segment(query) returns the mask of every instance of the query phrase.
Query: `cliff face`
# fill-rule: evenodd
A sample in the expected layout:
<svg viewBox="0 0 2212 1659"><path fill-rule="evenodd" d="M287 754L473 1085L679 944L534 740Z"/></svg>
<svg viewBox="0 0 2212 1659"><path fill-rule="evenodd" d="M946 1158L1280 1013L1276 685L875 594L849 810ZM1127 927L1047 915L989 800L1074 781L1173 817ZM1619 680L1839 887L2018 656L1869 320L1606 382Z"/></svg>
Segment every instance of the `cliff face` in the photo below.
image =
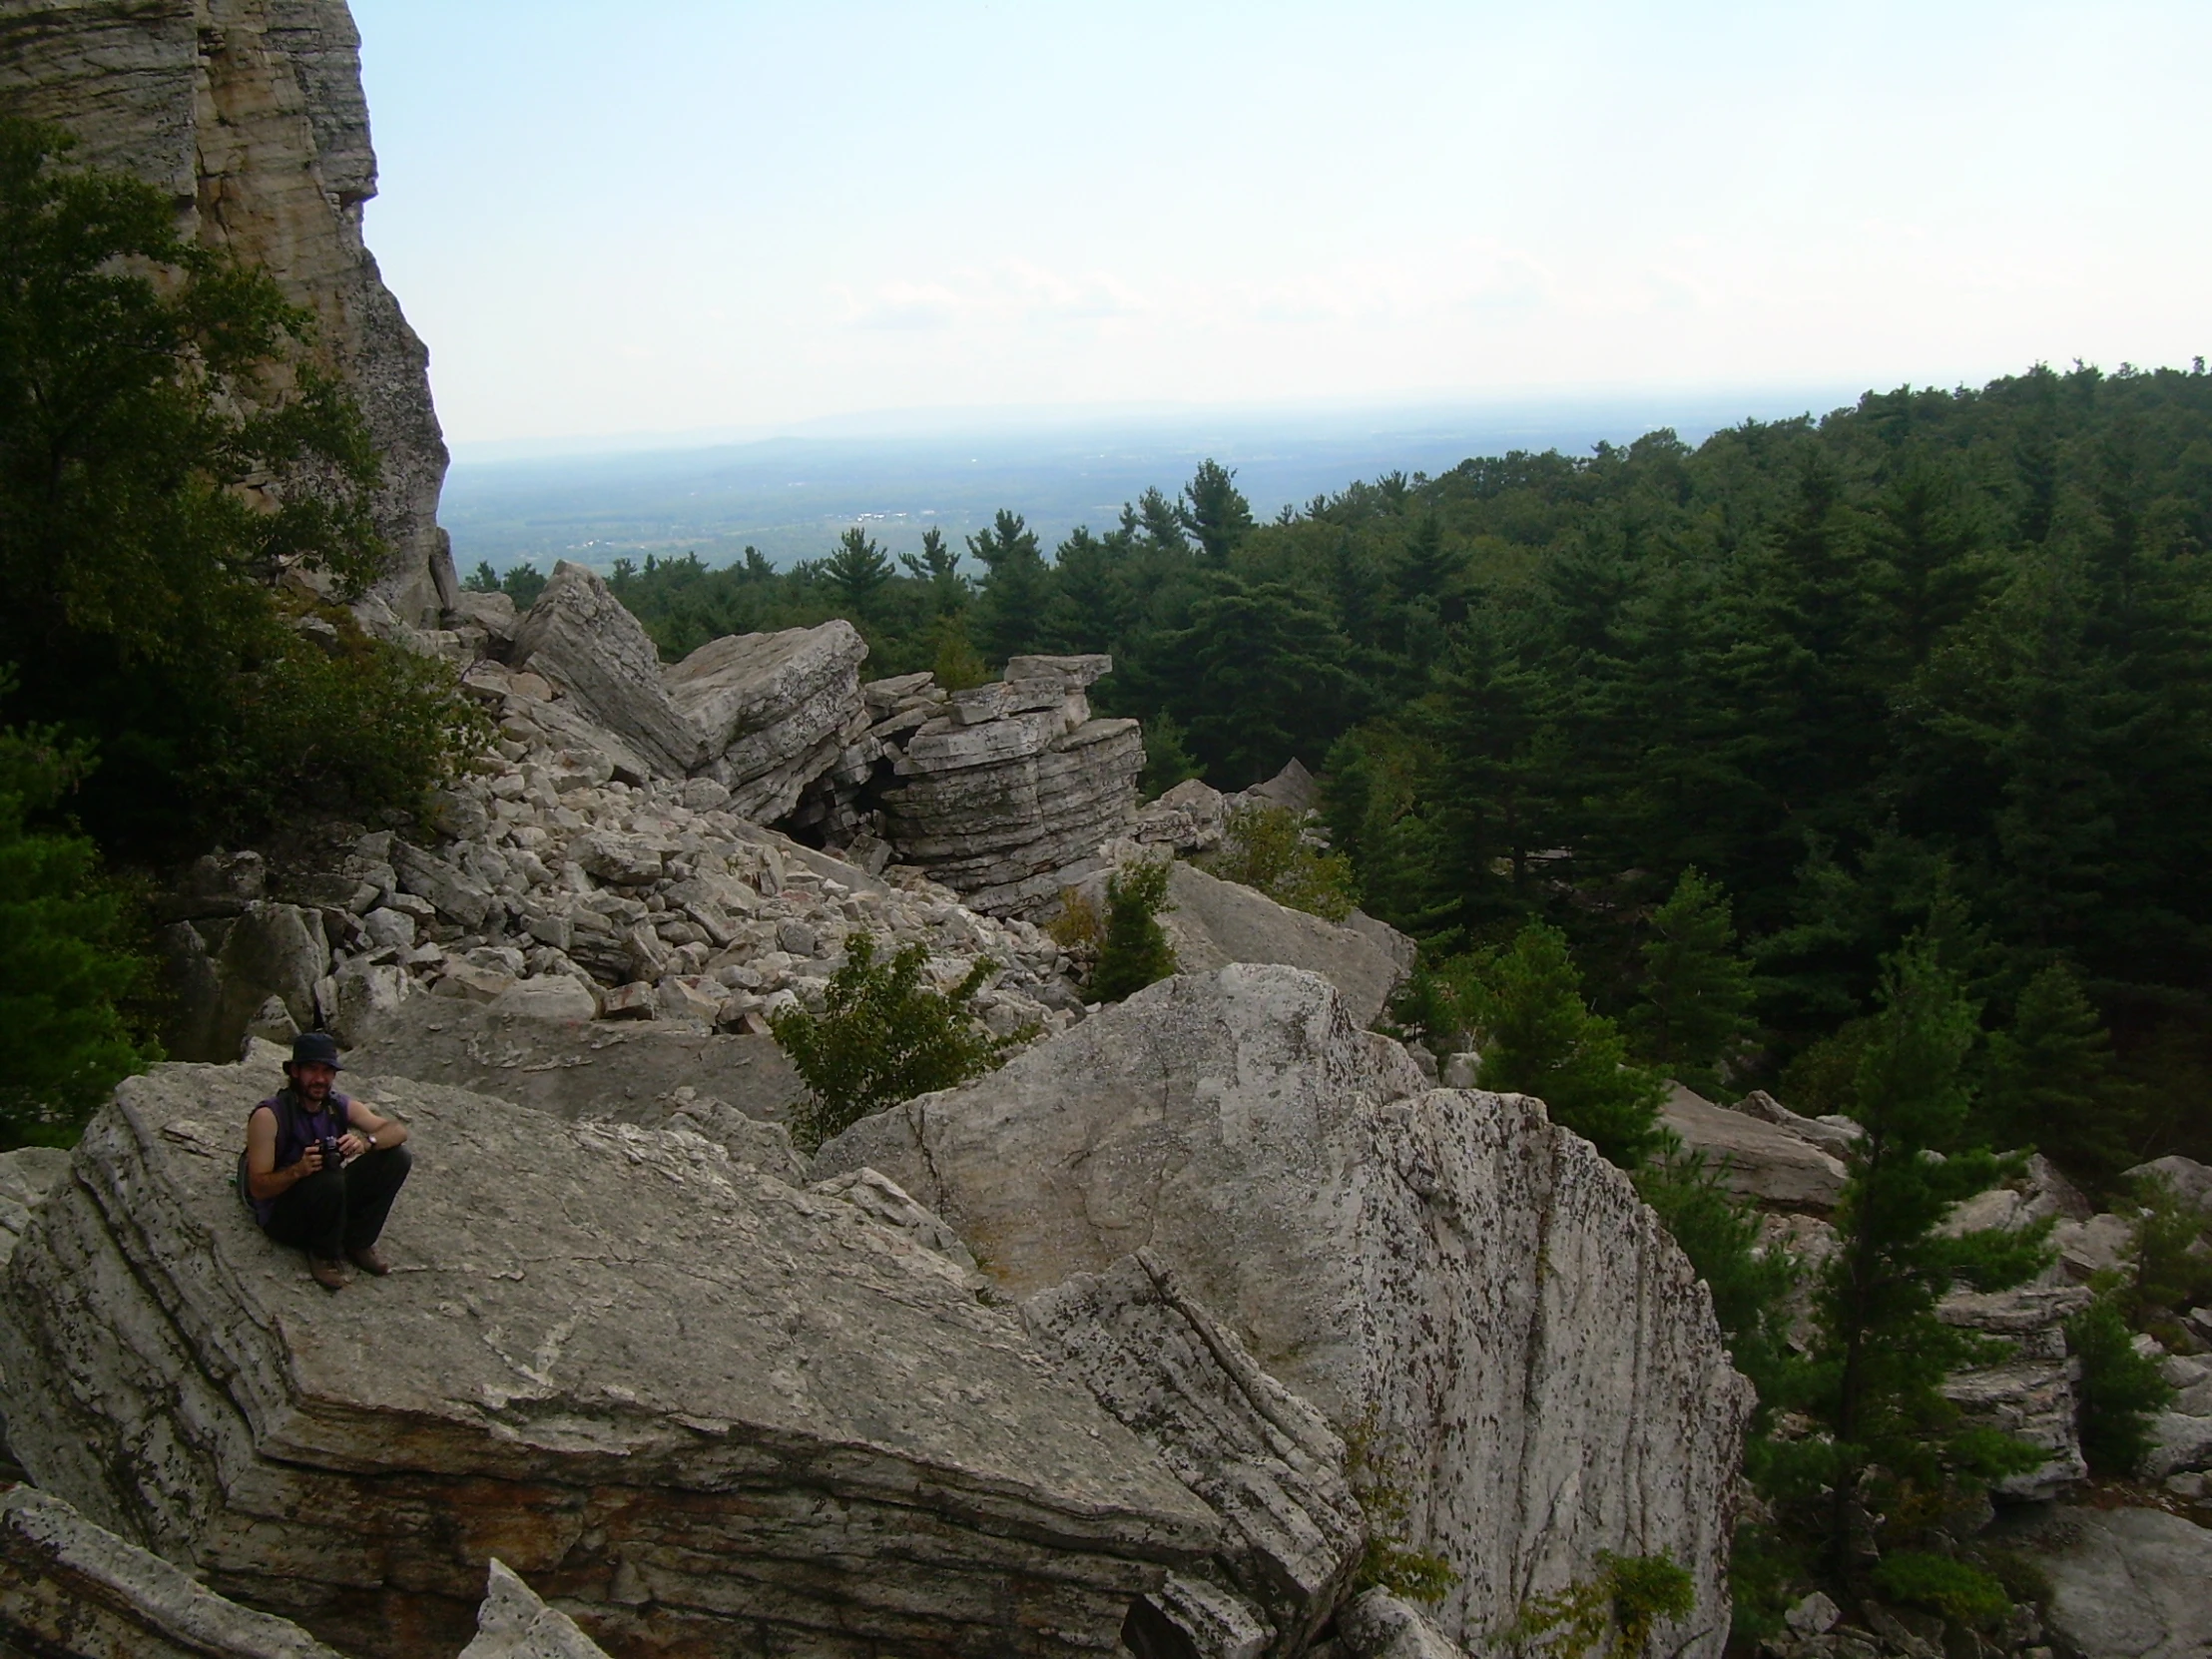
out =
<svg viewBox="0 0 2212 1659"><path fill-rule="evenodd" d="M434 627L454 587L449 547L435 517L447 456L426 383L427 351L406 321L362 241L362 207L375 192L375 165L359 74L358 36L343 0L0 0L0 100L75 133L86 164L129 171L168 192L197 240L266 267L292 300L315 312L323 349L352 385L383 458L376 522L390 549L387 571L376 591L404 621Z"/></svg>

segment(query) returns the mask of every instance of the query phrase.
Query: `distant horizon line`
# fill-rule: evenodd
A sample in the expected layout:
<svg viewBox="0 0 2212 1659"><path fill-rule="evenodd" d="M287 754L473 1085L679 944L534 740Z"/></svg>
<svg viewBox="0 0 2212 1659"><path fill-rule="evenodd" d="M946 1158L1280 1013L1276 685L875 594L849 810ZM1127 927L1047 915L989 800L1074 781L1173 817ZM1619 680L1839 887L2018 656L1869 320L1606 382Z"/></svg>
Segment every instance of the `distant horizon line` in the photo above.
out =
<svg viewBox="0 0 2212 1659"><path fill-rule="evenodd" d="M1815 416L1853 403L1875 387L1807 381L1678 386L1569 386L1537 391L1454 394L1417 393L1241 401L1129 400L1095 402L902 406L848 411L789 421L498 439L446 439L455 465L494 465L505 462L674 452L790 441L836 442L959 438L1125 429L1155 432L1180 426L1339 426L1347 419L1386 417L1396 421L1505 418L1599 408L1659 413L1678 406L1683 414L1709 417L1723 405L1741 410L1734 419L1768 418L1778 403Z"/></svg>

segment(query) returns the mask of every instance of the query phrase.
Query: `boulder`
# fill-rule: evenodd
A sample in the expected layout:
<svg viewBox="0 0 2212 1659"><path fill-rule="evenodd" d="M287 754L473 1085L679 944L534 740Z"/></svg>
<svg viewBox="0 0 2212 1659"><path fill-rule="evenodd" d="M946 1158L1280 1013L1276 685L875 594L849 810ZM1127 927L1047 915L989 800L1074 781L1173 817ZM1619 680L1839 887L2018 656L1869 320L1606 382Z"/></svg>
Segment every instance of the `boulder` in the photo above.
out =
<svg viewBox="0 0 2212 1659"><path fill-rule="evenodd" d="M576 709L641 753L659 776L682 779L711 757L706 735L676 705L663 685L658 646L597 573L582 564L560 560L542 593L517 627L509 662L542 676L571 700Z"/></svg>
<svg viewBox="0 0 2212 1659"><path fill-rule="evenodd" d="M1842 1160L1792 1129L1709 1102L1677 1082L1662 1109L1665 1122L1691 1151L1703 1153L1727 1189L1763 1208L1815 1214L1829 1213L1840 1198L1847 1173Z"/></svg>
<svg viewBox="0 0 2212 1659"><path fill-rule="evenodd" d="M572 1120L597 1118L662 1127L688 1089L724 1101L750 1117L783 1121L807 1089L772 1037L718 1034L656 1022L576 1021L544 1018L540 1010L419 996L368 1025L345 1063L359 1071L460 1087ZM506 994L514 998L532 982Z"/></svg>
<svg viewBox="0 0 2212 1659"><path fill-rule="evenodd" d="M1725 1566L1748 1385L1729 1367L1705 1289L1627 1180L1529 1098L1430 1089L1401 1047L1358 1028L1340 994L1318 975L1280 966L1239 965L1162 981L962 1089L925 1096L855 1124L817 1156L817 1177L866 1165L884 1173L958 1230L1005 1292L1025 1298L1146 1247L1276 1377L1400 1473L1409 1494L1405 1545L1443 1556L1463 1576L1435 1615L1441 1631L1461 1642L1506 1621L1525 1596L1556 1590L1594 1570L1598 1551L1672 1554L1697 1581L1697 1610L1662 1646L1711 1659L1727 1636Z"/></svg>
<svg viewBox="0 0 2212 1659"><path fill-rule="evenodd" d="M2168 1155L2131 1168L2122 1179L2129 1181L2148 1178L2164 1181L2185 1205L2198 1211L2212 1226L2212 1167L2181 1155Z"/></svg>
<svg viewBox="0 0 2212 1659"><path fill-rule="evenodd" d="M1174 949L1182 972L1207 972L1235 962L1284 964L1317 972L1338 988L1359 1025L1373 1025L1403 976L1397 957L1363 931L1285 906L1254 888L1219 878L1180 860L1170 870L1168 903L1158 918ZM1103 875L1095 902L1103 906Z"/></svg>
<svg viewBox="0 0 2212 1659"><path fill-rule="evenodd" d="M605 1653L566 1615L546 1605L517 1574L496 1558L490 1561L486 1594L477 1614L477 1633L459 1659L606 1659Z"/></svg>
<svg viewBox="0 0 2212 1659"><path fill-rule="evenodd" d="M56 1182L67 1174L70 1153L62 1149L32 1146L0 1154L0 1265L11 1254L32 1214Z"/></svg>
<svg viewBox="0 0 2212 1659"><path fill-rule="evenodd" d="M1298 1655L1333 1610L1361 1560L1368 1527L1345 1476L1345 1445L1317 1410L1266 1374L1236 1338L1182 1290L1160 1256L1146 1249L1113 1264L1103 1274L1081 1274L1020 1304L1026 1325L1107 1409L1161 1453L1168 1467L1222 1516L1226 1527L1219 1573L1256 1615L1209 1624L1267 1630L1272 1638L1259 1652ZM1181 1626L1175 1606L1164 1605L1161 1616Z"/></svg>
<svg viewBox="0 0 2212 1659"><path fill-rule="evenodd" d="M177 1566L91 1522L60 1498L27 1485L0 1490L0 1653L62 1659L343 1659L291 1621L246 1608L209 1591Z"/></svg>
<svg viewBox="0 0 2212 1659"><path fill-rule="evenodd" d="M1353 1659L1466 1659L1461 1648L1444 1638L1420 1610L1379 1586L1365 1592L1345 1607L1338 1619L1340 1643Z"/></svg>
<svg viewBox="0 0 2212 1659"><path fill-rule="evenodd" d="M278 998L298 1029L318 1024L316 988L328 970L330 954L319 909L254 898L232 916L174 923L161 934L164 976L172 1000L163 1035L167 1051L187 1059L226 1061L236 1058L247 1033L272 995Z"/></svg>
<svg viewBox="0 0 2212 1659"><path fill-rule="evenodd" d="M2144 1459L2141 1472L2150 1479L2161 1479L2173 1473L2212 1470L2212 1415L2198 1415L2170 1409L2159 1412L2147 1423L2153 1444Z"/></svg>
<svg viewBox="0 0 2212 1659"><path fill-rule="evenodd" d="M1789 1109L1764 1090L1755 1090L1727 1109L1783 1128L1841 1158L1845 1157L1864 1131L1849 1119L1808 1117Z"/></svg>
<svg viewBox="0 0 2212 1659"><path fill-rule="evenodd" d="M1321 795L1319 783L1302 763L1294 757L1272 779L1254 786L1231 800L1236 803L1265 806L1286 810L1302 816L1320 809Z"/></svg>
<svg viewBox="0 0 2212 1659"><path fill-rule="evenodd" d="M242 1068L167 1065L120 1085L0 1276L0 1356L13 1448L39 1484L235 1598L281 1609L324 1641L367 1659L457 1650L468 1635L490 1558L506 1560L611 1651L1068 1655L1109 1651L1133 1600L1218 1551L1220 1523L1131 1432L1043 1363L1012 1311L980 1305L948 1262L854 1210L746 1169L694 1134L562 1121L489 1098L399 1079L353 1079L354 1090L412 1125L415 1170L382 1243L396 1271L328 1297L252 1225L232 1190L241 1126L267 1080Z"/></svg>
<svg viewBox="0 0 2212 1659"><path fill-rule="evenodd" d="M2149 1508L2090 1509L2061 1507L2021 1543L2050 1578L2053 1593L2047 1609L2051 1631L2068 1651L2089 1659L2200 1659L2212 1649L2212 1533L2178 1516Z"/></svg>

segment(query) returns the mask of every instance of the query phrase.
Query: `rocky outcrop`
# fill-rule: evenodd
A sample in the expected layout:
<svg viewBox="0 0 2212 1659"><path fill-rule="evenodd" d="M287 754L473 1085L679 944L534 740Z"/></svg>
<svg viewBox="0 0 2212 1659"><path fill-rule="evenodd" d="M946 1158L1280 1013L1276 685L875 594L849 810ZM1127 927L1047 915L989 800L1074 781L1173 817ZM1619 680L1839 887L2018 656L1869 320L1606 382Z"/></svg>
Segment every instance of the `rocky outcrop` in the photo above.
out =
<svg viewBox="0 0 2212 1659"><path fill-rule="evenodd" d="M1937 1316L1945 1325L2005 1340L2012 1352L1997 1363L1953 1374L1943 1384L1943 1393L1968 1419L2001 1430L2047 1452L2046 1461L2038 1467L1997 1481L1991 1490L1999 1497L2038 1501L2051 1499L2089 1474L2078 1433L2080 1363L2069 1356L2063 1321L2089 1306L2090 1293L2073 1287L2040 1285L1993 1293L1956 1292L1938 1305Z"/></svg>
<svg viewBox="0 0 2212 1659"><path fill-rule="evenodd" d="M739 817L766 824L792 811L806 785L826 770L868 725L856 674L867 648L854 629L842 620L777 634L720 637L665 670L651 638L594 571L564 560L516 632L508 660L512 668L535 673L569 696L584 717L615 734L644 758L656 776L681 781L696 775L725 787L724 805Z"/></svg>
<svg viewBox="0 0 2212 1659"><path fill-rule="evenodd" d="M1766 1209L1821 1214L1831 1211L1842 1194L1847 1168L1837 1156L1790 1127L1716 1105L1676 1082L1662 1108L1664 1121L1690 1151L1701 1153L1727 1190Z"/></svg>
<svg viewBox="0 0 2212 1659"><path fill-rule="evenodd" d="M495 1557L490 1563L485 1598L478 1611L476 1635L459 1659L606 1659L606 1655L569 1617L544 1603L519 1576Z"/></svg>
<svg viewBox="0 0 2212 1659"><path fill-rule="evenodd" d="M1461 1649L1441 1636L1420 1610L1380 1587L1366 1592L1347 1606L1338 1619L1341 1646L1350 1659L1465 1659Z"/></svg>
<svg viewBox="0 0 2212 1659"><path fill-rule="evenodd" d="M294 1623L238 1605L206 1589L178 1567L94 1524L53 1494L20 1485L0 1492L0 1653L59 1659L343 1659Z"/></svg>
<svg viewBox="0 0 2212 1659"><path fill-rule="evenodd" d="M2178 1516L2150 1508L2093 1509L2062 1507L2016 1543L2040 1565L2051 1581L2050 1625L2066 1651L2090 1659L2199 1659L2212 1650L2212 1532Z"/></svg>
<svg viewBox="0 0 2212 1659"><path fill-rule="evenodd" d="M267 1080L245 1067L166 1066L121 1085L0 1275L0 1348L13 1449L38 1482L129 1539L201 1574L214 1591L284 1612L333 1646L363 1657L456 1651L468 1637L490 1557L504 1559L612 1653L1043 1654L1109 1653L1133 1600L1217 1553L1220 1524L1124 1426L1044 1365L1011 1311L979 1304L951 1263L845 1205L739 1166L696 1134L564 1123L502 1102L402 1080L353 1079L357 1092L413 1125L416 1169L383 1242L395 1272L328 1298L252 1226L232 1191L240 1127Z"/></svg>
<svg viewBox="0 0 2212 1659"><path fill-rule="evenodd" d="M865 1164L885 1173L956 1228L1006 1291L1027 1297L1145 1247L1285 1384L1366 1439L1411 1491L1406 1545L1443 1556L1463 1576L1436 1614L1443 1633L1462 1642L1505 1621L1525 1598L1589 1573L1599 1550L1671 1554L1696 1576L1697 1610L1662 1646L1717 1655L1728 1626L1723 1568L1748 1387L1729 1367L1704 1289L1625 1178L1527 1098L1430 1089L1400 1047L1360 1030L1326 980L1286 967L1234 966L1159 983L973 1084L867 1118L822 1150L817 1175Z"/></svg>
<svg viewBox="0 0 2212 1659"><path fill-rule="evenodd" d="M1317 1410L1265 1373L1238 1341L1187 1294L1158 1254L1146 1250L1027 1299L1020 1307L1025 1323L1115 1416L1161 1453L1168 1467L1224 1518L1225 1544L1210 1580L1181 1579L1154 1603L1161 1620L1179 1626L1201 1653L1237 1648L1218 1631L1247 1632L1250 1653L1297 1656L1334 1609L1360 1561L1368 1529L1345 1475L1346 1448ZM1242 1601L1244 1608L1225 1614L1217 1610L1224 1600Z"/></svg>
<svg viewBox="0 0 2212 1659"><path fill-rule="evenodd" d="M1206 972L1237 962L1282 964L1318 972L1342 993L1356 1023L1372 1026L1404 976L1397 954L1385 948L1367 932L1288 907L1251 887L1219 878L1178 859L1169 872L1168 905L1158 917L1183 972ZM1097 904L1103 914L1104 875L1094 878Z"/></svg>
<svg viewBox="0 0 2212 1659"><path fill-rule="evenodd" d="M937 704L914 702L934 687L916 688L870 731L891 774L871 794L896 856L961 892L973 907L991 913L1021 912L1056 898L1061 889L1099 866L1095 851L1127 827L1135 807L1135 782L1143 764L1142 739L1136 721L1092 719L1085 690L1113 667L1109 657L1031 657L1010 659L1002 681L950 694Z"/></svg>
<svg viewBox="0 0 2212 1659"><path fill-rule="evenodd" d="M0 90L22 113L54 122L76 135L81 162L136 174L171 197L196 240L267 269L291 300L315 314L319 344L358 399L383 467L374 520L391 553L374 598L402 623L431 628L455 590L449 549L435 514L448 458L428 391L426 349L408 325L362 241L362 210L377 188L354 26L341 0L0 0Z"/></svg>

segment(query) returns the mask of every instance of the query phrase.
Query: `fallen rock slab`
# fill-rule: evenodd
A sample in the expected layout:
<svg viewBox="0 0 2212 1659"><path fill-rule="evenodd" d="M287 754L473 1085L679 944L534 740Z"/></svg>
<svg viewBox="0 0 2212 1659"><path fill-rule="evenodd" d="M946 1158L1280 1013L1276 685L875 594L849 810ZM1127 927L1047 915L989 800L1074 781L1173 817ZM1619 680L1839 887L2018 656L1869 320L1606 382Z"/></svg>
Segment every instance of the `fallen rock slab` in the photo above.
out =
<svg viewBox="0 0 2212 1659"><path fill-rule="evenodd" d="M1287 907L1254 888L1219 878L1178 859L1171 869L1168 887L1169 906L1159 917L1183 972L1207 972L1235 962L1284 964L1317 972L1338 988L1358 1025L1372 1026L1404 976L1397 953L1382 947L1366 931ZM1099 879L1099 903L1103 904L1103 878Z"/></svg>
<svg viewBox="0 0 2212 1659"><path fill-rule="evenodd" d="M1553 1592L1595 1569L1597 1552L1670 1553L1697 1582L1696 1613L1661 1645L1710 1659L1728 1634L1725 1570L1738 1450L1751 1393L1729 1365L1703 1286L1624 1176L1525 1097L1430 1089L1401 1047L1357 1028L1341 995L1320 976L1287 967L1238 965L1160 982L962 1089L924 1096L853 1126L817 1156L817 1178L864 1165L882 1172L957 1230L1005 1291L1024 1298L1148 1248L1277 1380L1322 1409L1340 1431L1354 1426L1410 1491L1406 1546L1445 1557L1462 1578L1434 1614L1439 1630L1459 1642L1503 1624L1529 1595Z"/></svg>
<svg viewBox="0 0 2212 1659"><path fill-rule="evenodd" d="M244 1607L213 1593L171 1563L94 1524L57 1496L19 1484L0 1492L0 1652L61 1659L344 1659L294 1623Z"/></svg>
<svg viewBox="0 0 2212 1659"><path fill-rule="evenodd" d="M413 1126L414 1171L381 1244L395 1271L328 1297L251 1224L232 1190L241 1128L268 1080L245 1067L165 1066L120 1085L0 1274L0 1357L13 1449L36 1480L125 1537L203 1575L212 1590L291 1617L325 1642L367 1659L457 1651L468 1638L490 1558L505 1560L612 1653L1068 1654L1110 1652L1131 1602L1219 1549L1220 1525L1139 1440L1041 1357L1011 1311L979 1304L950 1263L852 1209L744 1168L695 1134L562 1121L486 1097L396 1078L350 1078L356 1093Z"/></svg>
<svg viewBox="0 0 2212 1659"><path fill-rule="evenodd" d="M1363 1593L1343 1610L1338 1621L1341 1644L1354 1659L1464 1659L1463 1651L1440 1634L1420 1610L1381 1587Z"/></svg>

